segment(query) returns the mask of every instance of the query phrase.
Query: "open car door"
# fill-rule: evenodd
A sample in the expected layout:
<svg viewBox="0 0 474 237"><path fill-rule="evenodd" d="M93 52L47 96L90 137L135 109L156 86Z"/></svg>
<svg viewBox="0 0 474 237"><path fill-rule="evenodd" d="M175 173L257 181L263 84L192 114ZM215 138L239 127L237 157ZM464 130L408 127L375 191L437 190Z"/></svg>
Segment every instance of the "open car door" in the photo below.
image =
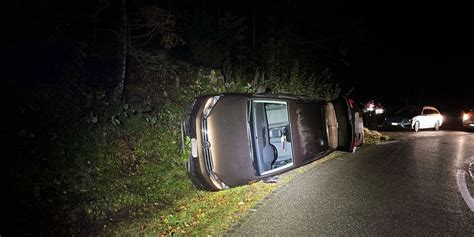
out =
<svg viewBox="0 0 474 237"><path fill-rule="evenodd" d="M363 144L364 136L363 127L363 123L362 114L353 100L342 97L333 101L332 102L336 116L338 125L337 130L338 135L337 136L338 141L337 144L337 149L343 151L354 151L359 146Z"/></svg>

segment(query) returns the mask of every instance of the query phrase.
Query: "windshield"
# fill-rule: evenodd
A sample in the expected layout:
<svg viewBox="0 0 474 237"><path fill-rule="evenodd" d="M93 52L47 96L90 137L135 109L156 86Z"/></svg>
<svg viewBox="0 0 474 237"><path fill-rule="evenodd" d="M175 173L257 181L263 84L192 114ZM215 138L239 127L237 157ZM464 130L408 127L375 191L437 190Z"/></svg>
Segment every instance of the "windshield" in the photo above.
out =
<svg viewBox="0 0 474 237"><path fill-rule="evenodd" d="M400 110L395 113L396 116L404 117L405 118L417 116L419 113L417 109L415 108L407 108Z"/></svg>

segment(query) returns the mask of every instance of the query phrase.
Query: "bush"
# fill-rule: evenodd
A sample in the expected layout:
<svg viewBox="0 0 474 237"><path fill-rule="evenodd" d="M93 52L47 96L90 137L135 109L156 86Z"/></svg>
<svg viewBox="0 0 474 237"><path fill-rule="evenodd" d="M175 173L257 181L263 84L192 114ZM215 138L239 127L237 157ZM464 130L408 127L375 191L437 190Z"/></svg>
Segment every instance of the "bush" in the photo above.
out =
<svg viewBox="0 0 474 237"><path fill-rule="evenodd" d="M382 141L388 141L390 138L386 135L384 135L379 132L374 130L370 130L366 128L364 128L364 143L367 144L377 144L381 142Z"/></svg>
<svg viewBox="0 0 474 237"><path fill-rule="evenodd" d="M337 98L340 92L340 89L338 84L331 81L331 74L328 69L325 70L318 74L314 73L308 73L305 69L300 67L300 65L297 61L295 64L287 67L281 66L283 68L277 68L273 67L273 69L270 73L269 78L266 82L271 89L279 93L288 93L309 96L316 99L327 100L331 100Z"/></svg>

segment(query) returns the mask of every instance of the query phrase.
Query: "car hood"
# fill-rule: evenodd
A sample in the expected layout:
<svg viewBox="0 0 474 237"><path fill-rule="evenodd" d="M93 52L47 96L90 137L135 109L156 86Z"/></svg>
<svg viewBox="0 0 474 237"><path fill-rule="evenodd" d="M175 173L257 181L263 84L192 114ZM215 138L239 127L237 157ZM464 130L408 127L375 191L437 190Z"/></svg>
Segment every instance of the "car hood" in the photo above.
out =
<svg viewBox="0 0 474 237"><path fill-rule="evenodd" d="M406 122L413 118L411 118L399 116L387 116L385 119L386 122L395 122L399 123L402 122Z"/></svg>
<svg viewBox="0 0 474 237"><path fill-rule="evenodd" d="M208 139L210 145L209 149L212 156L213 170L220 179L228 186L235 186L244 184L255 179L255 171L253 166L252 157L251 143L250 139L247 118L247 114L248 98L244 96L234 97L227 97L223 96L215 106L207 119Z"/></svg>

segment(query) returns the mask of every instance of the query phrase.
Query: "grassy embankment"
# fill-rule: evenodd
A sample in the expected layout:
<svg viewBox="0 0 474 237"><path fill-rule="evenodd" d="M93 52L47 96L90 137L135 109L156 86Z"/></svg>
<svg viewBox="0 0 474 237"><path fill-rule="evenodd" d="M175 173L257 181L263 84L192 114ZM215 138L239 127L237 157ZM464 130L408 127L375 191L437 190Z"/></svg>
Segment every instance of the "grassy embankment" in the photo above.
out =
<svg viewBox="0 0 474 237"><path fill-rule="evenodd" d="M364 128L364 135L365 133L364 142L366 144L379 144L380 142L387 141L391 138L390 137L379 132L375 130L370 130L366 128Z"/></svg>
<svg viewBox="0 0 474 237"><path fill-rule="evenodd" d="M181 75L178 88L176 81L158 77L151 73L129 82L127 89L127 103L115 104L100 91L86 97L92 101L85 116L74 119L74 125L41 131L34 136L27 136L29 132L19 134L19 140L24 146L22 159L12 175L18 189L19 205L28 210L21 218L28 221L31 233L76 234L150 234L165 235L174 233L202 235L219 233L224 230L275 189L289 181L296 174L312 166L308 166L282 176L277 184L257 183L220 192L204 192L196 190L187 177L184 165L187 157L180 154L180 122L187 104L194 96L202 94L228 92L253 92L258 85L236 81L224 84L215 74L205 75L200 71L189 70L186 76ZM318 86L328 82L315 78L311 80L297 80L296 75L291 81L293 89L285 92L303 93L307 90L330 96L338 93L336 87L326 85L324 92ZM275 82L273 88L290 88L283 79ZM70 108L66 106L60 110L65 112Z"/></svg>

